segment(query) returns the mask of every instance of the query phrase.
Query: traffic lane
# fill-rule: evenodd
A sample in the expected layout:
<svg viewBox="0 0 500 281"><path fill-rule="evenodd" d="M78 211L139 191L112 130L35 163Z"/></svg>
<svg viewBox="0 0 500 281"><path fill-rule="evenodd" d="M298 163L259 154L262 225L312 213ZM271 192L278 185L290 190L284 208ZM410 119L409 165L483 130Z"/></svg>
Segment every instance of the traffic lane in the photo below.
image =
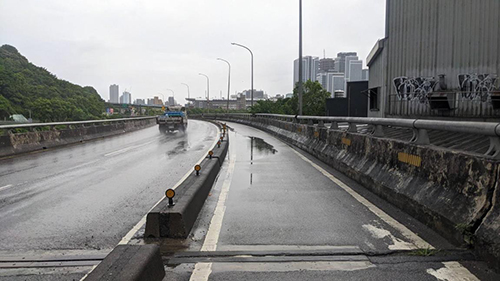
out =
<svg viewBox="0 0 500 281"><path fill-rule="evenodd" d="M290 280L288 281L301 280L419 280L424 281L447 280L469 280L467 281L479 280L455 262L414 262L401 260L401 263L373 264L369 262L355 261L338 262L296 263L269 263L265 264L253 263L239 264L241 263L214 263L212 266L212 272L208 280L214 281L223 280ZM484 280L494 280L499 276L494 274L490 274Z"/></svg>
<svg viewBox="0 0 500 281"><path fill-rule="evenodd" d="M366 251L407 250L430 244L409 239L407 233L403 233L389 224L320 172L301 158L286 144L262 131L238 124L228 123L234 130L230 137L230 144L236 158L236 165L226 204L226 210L217 249L223 248L229 250L231 245L354 245Z"/></svg>
<svg viewBox="0 0 500 281"><path fill-rule="evenodd" d="M110 147L108 144L106 149L99 147L103 142L89 142L86 149L75 146L65 148L56 156L52 156L50 152L33 155L40 158L37 162L48 164L35 166L29 163L29 157L24 156L19 159L7 159L11 161L23 161L28 162L17 164L23 167L31 167L32 174L26 176L30 180L0 192L1 211L0 226L0 250L43 249L97 249L113 247L142 217L163 194L167 188L174 185L206 152L217 138L217 128L209 123L191 120L186 134L164 134L154 127L141 130L155 141L147 145L138 145L136 140L128 141L126 147ZM68 159L81 159L72 148L85 156L90 151L95 151L92 157L84 159L90 160L87 164L73 163ZM64 165L51 161L52 157L66 160ZM23 177L23 170L13 174L19 178ZM72 164L78 167L71 170ZM141 141L149 139L141 137ZM70 158L67 154L75 155Z"/></svg>
<svg viewBox="0 0 500 281"><path fill-rule="evenodd" d="M100 158L125 153L129 150L140 148L142 146L153 146L169 142L173 140L185 137L182 133L178 132L169 134L160 132L156 126L137 131L111 137L104 138L57 148L38 151L0 159L0 179L1 185L9 185L14 186L29 180L42 178L48 175L68 169L74 169L79 167L79 165L85 165L96 161L100 161ZM188 130L191 134L187 135L189 143L194 141L201 136L193 136L193 132L197 133L200 128L199 121L192 121ZM170 151L169 156L178 152ZM210 134L206 130L204 134Z"/></svg>

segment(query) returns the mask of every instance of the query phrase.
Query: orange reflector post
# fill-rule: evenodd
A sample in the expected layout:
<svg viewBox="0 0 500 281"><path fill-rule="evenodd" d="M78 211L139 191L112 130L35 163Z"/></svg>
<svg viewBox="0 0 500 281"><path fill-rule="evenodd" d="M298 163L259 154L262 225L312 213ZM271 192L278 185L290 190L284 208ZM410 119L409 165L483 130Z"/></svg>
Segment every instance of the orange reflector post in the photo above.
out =
<svg viewBox="0 0 500 281"><path fill-rule="evenodd" d="M175 195L175 191L172 189L168 189L165 194L166 194L166 197L169 198L169 199L174 197Z"/></svg>
<svg viewBox="0 0 500 281"><path fill-rule="evenodd" d="M168 199L168 203L169 201L168 207L172 207L176 204L173 202L173 198L175 195L175 191L172 189L168 189L165 193L165 194Z"/></svg>
<svg viewBox="0 0 500 281"><path fill-rule="evenodd" d="M213 151L210 150L208 153L210 159L211 159L213 155Z"/></svg>
<svg viewBox="0 0 500 281"><path fill-rule="evenodd" d="M201 166L199 165L195 165L194 170L195 168L196 174L197 175L199 175L199 171L201 170Z"/></svg>

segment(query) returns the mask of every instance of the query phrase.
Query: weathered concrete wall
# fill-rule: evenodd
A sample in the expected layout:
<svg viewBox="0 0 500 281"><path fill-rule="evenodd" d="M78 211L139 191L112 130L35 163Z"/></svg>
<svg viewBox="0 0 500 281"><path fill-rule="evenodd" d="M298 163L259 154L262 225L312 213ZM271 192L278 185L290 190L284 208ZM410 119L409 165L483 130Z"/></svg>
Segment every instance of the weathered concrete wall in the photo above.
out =
<svg viewBox="0 0 500 281"><path fill-rule="evenodd" d="M24 133L12 133L8 132L0 137L0 157L23 153L70 144L116 135L141 129L156 124L155 118L150 119L130 120L120 122L104 123L101 125L80 125L74 128L61 130L54 129L46 131L36 131Z"/></svg>
<svg viewBox="0 0 500 281"><path fill-rule="evenodd" d="M345 174L386 200L397 206L437 231L445 237L457 243L465 242L475 247L478 253L500 268L500 200L497 188L500 166L497 161L480 156L427 146L416 145L401 141L374 137L367 135L302 124L290 123L282 121L254 117L249 120L241 119L228 119L262 129L310 153L319 159Z"/></svg>

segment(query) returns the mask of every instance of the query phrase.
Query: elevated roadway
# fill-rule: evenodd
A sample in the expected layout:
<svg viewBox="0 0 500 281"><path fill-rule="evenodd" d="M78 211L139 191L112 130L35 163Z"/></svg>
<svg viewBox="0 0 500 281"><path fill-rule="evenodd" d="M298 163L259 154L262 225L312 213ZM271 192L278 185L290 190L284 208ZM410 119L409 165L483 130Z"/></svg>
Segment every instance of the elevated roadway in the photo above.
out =
<svg viewBox="0 0 500 281"><path fill-rule="evenodd" d="M191 120L186 133L169 133L160 132L157 126L118 136L38 152L0 159L0 260L37 257L41 259L59 255L90 255L99 257L110 251L162 196L167 188L176 184L193 165L205 155L216 139L218 129L212 124L206 122ZM34 269L2 269L0 263L0 280L13 278L12 274L18 276L19 280L26 280L25 275ZM75 275L64 276L61 280L70 280L75 276L83 276L91 267L73 268L67 272ZM46 280L52 280L56 277L48 275Z"/></svg>
<svg viewBox="0 0 500 281"><path fill-rule="evenodd" d="M491 272L484 263L478 261L465 249L457 248L428 228L339 173L306 154L259 130L239 124L227 122L231 129L229 134L230 146L228 158L189 240L179 247L176 242L168 239L161 242L165 257L167 274L164 280L494 280L500 277Z"/></svg>

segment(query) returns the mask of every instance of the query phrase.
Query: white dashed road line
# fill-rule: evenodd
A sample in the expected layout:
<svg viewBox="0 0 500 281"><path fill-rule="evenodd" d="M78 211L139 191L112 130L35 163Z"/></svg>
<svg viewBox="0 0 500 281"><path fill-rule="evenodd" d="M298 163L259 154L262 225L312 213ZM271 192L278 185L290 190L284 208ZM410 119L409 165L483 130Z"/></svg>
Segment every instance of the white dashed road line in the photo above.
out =
<svg viewBox="0 0 500 281"><path fill-rule="evenodd" d="M214 214L211 220L209 228L204 242L200 251L215 251L217 247L217 243L219 239L219 236L221 231L223 219L226 208L225 203L227 198L233 175L235 164L235 154L231 154L230 157L229 167L228 168L226 177L224 180ZM210 275L211 271L212 263L197 263L193 272L190 278L190 281L207 281Z"/></svg>

